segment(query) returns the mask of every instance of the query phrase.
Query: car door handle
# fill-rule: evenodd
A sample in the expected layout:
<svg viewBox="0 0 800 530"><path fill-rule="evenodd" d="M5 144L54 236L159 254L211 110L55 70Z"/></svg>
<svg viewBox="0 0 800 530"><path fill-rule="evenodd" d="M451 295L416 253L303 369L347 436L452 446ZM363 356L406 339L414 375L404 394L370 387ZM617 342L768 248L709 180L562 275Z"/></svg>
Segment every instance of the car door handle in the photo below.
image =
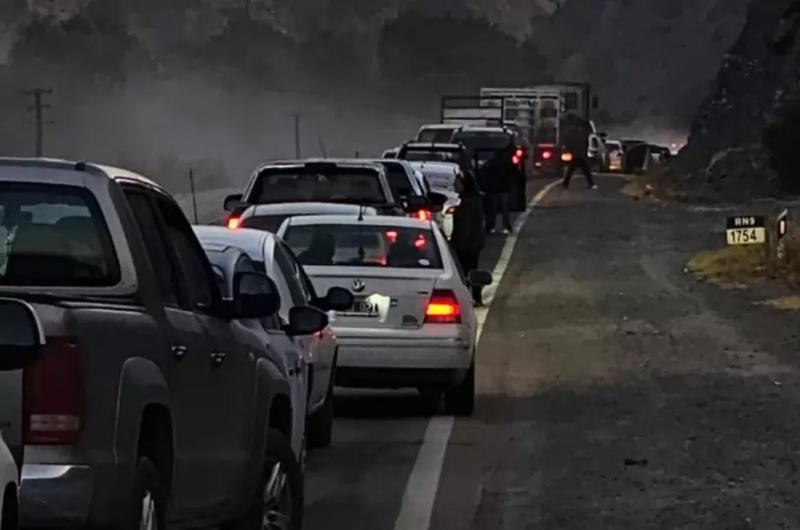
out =
<svg viewBox="0 0 800 530"><path fill-rule="evenodd" d="M188 351L187 347L182 345L174 345L170 348L175 358L179 361L183 359L187 355Z"/></svg>
<svg viewBox="0 0 800 530"><path fill-rule="evenodd" d="M221 352L212 352L210 357L213 366L218 367L222 365L226 358L228 354Z"/></svg>
<svg viewBox="0 0 800 530"><path fill-rule="evenodd" d="M289 375L292 376L301 374L303 370L303 363L299 360L294 366L289 368Z"/></svg>

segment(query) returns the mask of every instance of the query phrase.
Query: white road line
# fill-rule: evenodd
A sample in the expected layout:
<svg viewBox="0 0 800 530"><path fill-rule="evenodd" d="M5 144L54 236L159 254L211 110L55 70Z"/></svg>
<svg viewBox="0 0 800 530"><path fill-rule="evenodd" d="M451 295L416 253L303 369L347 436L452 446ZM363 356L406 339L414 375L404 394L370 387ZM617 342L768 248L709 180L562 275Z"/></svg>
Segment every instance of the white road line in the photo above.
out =
<svg viewBox="0 0 800 530"><path fill-rule="evenodd" d="M400 511L394 525L394 530L429 530L433 510L447 447L454 422L454 416L434 416L429 421L425 431L423 442L416 459L414 467L409 477L403 497ZM506 240L497 264L493 272L493 284L487 290L484 298L485 306L477 311L478 325L478 338L479 340L498 286L504 276L518 239L519 234L531 211L561 180L550 183L535 195L524 212L516 220L511 234Z"/></svg>

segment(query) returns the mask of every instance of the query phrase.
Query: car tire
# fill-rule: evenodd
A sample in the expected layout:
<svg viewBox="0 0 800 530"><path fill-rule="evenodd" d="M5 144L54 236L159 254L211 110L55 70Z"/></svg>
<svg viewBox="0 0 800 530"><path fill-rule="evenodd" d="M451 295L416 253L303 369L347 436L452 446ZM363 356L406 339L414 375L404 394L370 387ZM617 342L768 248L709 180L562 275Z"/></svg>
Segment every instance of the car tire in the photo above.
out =
<svg viewBox="0 0 800 530"><path fill-rule="evenodd" d="M333 379L332 379L324 402L321 407L308 418L307 425L307 438L309 449L327 447L332 443L332 436L334 419L333 400Z"/></svg>
<svg viewBox="0 0 800 530"><path fill-rule="evenodd" d="M302 469L293 452L289 441L284 434L275 429L269 429L267 437L267 446L263 472L256 492L245 516L235 524L225 526L225 530L253 530L272 529L301 530L304 504ZM265 526L265 522L269 525L269 521L275 521L275 526Z"/></svg>
<svg viewBox="0 0 800 530"><path fill-rule="evenodd" d="M128 507L127 515L123 525L124 530L166 530L166 516L167 496L163 482L156 466L148 457L140 457L136 465L133 488Z"/></svg>
<svg viewBox="0 0 800 530"><path fill-rule="evenodd" d="M475 400L475 367L474 362L469 369L465 378L461 383L451 388L445 392L445 400L446 408L449 414L462 417L471 416L474 410Z"/></svg>
<svg viewBox="0 0 800 530"><path fill-rule="evenodd" d="M0 512L0 528L3 530L17 530L19 526L17 490L16 485L12 483L8 485L3 493L3 509L1 514Z"/></svg>

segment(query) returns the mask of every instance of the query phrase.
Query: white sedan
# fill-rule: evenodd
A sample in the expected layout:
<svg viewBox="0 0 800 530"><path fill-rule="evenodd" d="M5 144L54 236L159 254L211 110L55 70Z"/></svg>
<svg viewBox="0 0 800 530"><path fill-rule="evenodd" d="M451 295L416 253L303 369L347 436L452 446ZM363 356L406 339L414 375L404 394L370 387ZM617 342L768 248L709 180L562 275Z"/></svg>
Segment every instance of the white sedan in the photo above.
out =
<svg viewBox="0 0 800 530"><path fill-rule="evenodd" d="M416 387L425 395L438 399L443 393L449 413L469 416L474 408L475 361L477 322L468 285L450 251L449 244L436 223L408 218L378 216L355 219L350 216L310 216L286 219L278 233L294 251L318 290L338 286L350 289L355 294L355 304L350 311L337 313L332 323L337 336L339 350L336 382L339 386L373 388ZM477 285L489 285L492 276L486 271L471 271L469 280Z"/></svg>
<svg viewBox="0 0 800 530"><path fill-rule="evenodd" d="M14 460L0 433L0 530L16 530L18 527L18 470Z"/></svg>
<svg viewBox="0 0 800 530"><path fill-rule="evenodd" d="M256 267L257 271L265 274L274 281L279 291L282 302L279 315L284 322L289 322L289 312L292 307L310 305L326 311L343 307L351 307L352 297L345 293L331 291L320 297L298 262L286 244L270 232L251 229L231 229L213 226L194 226L194 231L206 250L215 246L233 246L245 252ZM329 445L331 441L333 418L333 376L335 372L337 343L335 336L330 326L312 336L296 337L308 368L308 424L306 433L310 447L320 447Z"/></svg>

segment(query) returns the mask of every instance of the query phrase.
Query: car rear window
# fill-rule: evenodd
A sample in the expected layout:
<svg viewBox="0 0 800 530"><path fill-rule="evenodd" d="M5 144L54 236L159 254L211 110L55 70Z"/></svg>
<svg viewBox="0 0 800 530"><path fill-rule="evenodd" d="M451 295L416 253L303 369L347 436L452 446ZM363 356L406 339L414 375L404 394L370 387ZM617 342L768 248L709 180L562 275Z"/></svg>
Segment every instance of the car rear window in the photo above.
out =
<svg viewBox="0 0 800 530"><path fill-rule="evenodd" d="M502 150L513 144L513 136L503 133L483 132L461 132L456 134L453 141L462 144L471 152L480 149L485 149Z"/></svg>
<svg viewBox="0 0 800 530"><path fill-rule="evenodd" d="M322 224L290 226L284 235L284 239L298 258L301 264L311 266L354 266L365 267L442 269L442 261L433 232L429 229L361 224L349 225Z"/></svg>
<svg viewBox="0 0 800 530"><path fill-rule="evenodd" d="M424 129L419 134L417 140L421 142L442 143L446 143L450 141L453 135L453 129Z"/></svg>
<svg viewBox="0 0 800 530"><path fill-rule="evenodd" d="M338 168L334 167L323 170L316 170L312 168L271 168L261 172L247 200L251 204L271 204L289 202L332 202L354 204L385 204L389 202L384 193L377 170L353 168Z"/></svg>
<svg viewBox="0 0 800 530"><path fill-rule="evenodd" d="M36 286L79 287L116 285L120 279L119 265L103 215L93 195L85 189L69 186L16 183L2 183L0 187L0 286Z"/></svg>
<svg viewBox="0 0 800 530"><path fill-rule="evenodd" d="M407 197L415 195L415 191L411 184L409 176L401 163L394 163L390 162L386 163L382 162L382 164L385 168L389 185L393 193L397 197Z"/></svg>
<svg viewBox="0 0 800 530"><path fill-rule="evenodd" d="M256 216L243 218L241 222L241 228L249 228L276 233L281 225L289 215L263 215L261 216Z"/></svg>
<svg viewBox="0 0 800 530"><path fill-rule="evenodd" d="M460 155L458 152L446 151L440 151L432 150L432 148L409 148L404 154L403 159L409 161L432 161L456 163L460 163Z"/></svg>

